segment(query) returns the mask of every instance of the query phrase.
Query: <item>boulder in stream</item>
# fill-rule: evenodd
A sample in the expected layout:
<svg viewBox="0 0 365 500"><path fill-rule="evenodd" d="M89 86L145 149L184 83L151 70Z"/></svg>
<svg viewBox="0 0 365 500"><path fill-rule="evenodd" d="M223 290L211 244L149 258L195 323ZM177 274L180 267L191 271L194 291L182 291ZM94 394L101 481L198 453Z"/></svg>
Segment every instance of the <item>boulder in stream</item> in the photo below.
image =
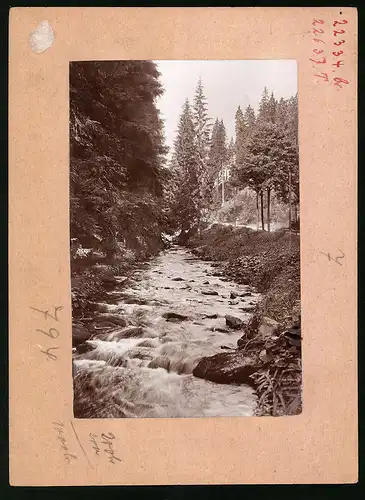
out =
<svg viewBox="0 0 365 500"><path fill-rule="evenodd" d="M238 329L242 328L243 325L243 321L239 318L235 317L231 315L226 315L225 317L227 326L233 329Z"/></svg>
<svg viewBox="0 0 365 500"><path fill-rule="evenodd" d="M108 312L109 308L109 306L108 305L104 303L88 302L88 308L90 311L103 312Z"/></svg>
<svg viewBox="0 0 365 500"><path fill-rule="evenodd" d="M229 333L229 329L227 328L221 327L217 327L212 329L214 330L212 331L216 331L222 333Z"/></svg>
<svg viewBox="0 0 365 500"><path fill-rule="evenodd" d="M98 317L93 320L93 323L97 323L98 327L100 322L101 324L106 323L111 323L112 325L116 325L124 327L127 326L127 322L125 318L123 316L110 314L104 313L106 314L102 314Z"/></svg>
<svg viewBox="0 0 365 500"><path fill-rule="evenodd" d="M201 293L204 295L217 296L219 295L217 291L211 290L203 290Z"/></svg>
<svg viewBox="0 0 365 500"><path fill-rule="evenodd" d="M77 347L81 344L83 344L92 337L93 333L87 329L81 324L77 323L78 324L73 324L72 329L72 343L73 347Z"/></svg>
<svg viewBox="0 0 365 500"><path fill-rule="evenodd" d="M221 349L228 350L226 349L230 350L235 349L235 346L233 344L229 344L227 345L221 345Z"/></svg>
<svg viewBox="0 0 365 500"><path fill-rule="evenodd" d="M170 365L170 359L166 356L157 356L156 358L152 359L148 365L147 364L148 368L152 368L154 369L158 368L162 368L166 370L167 371L169 371Z"/></svg>
<svg viewBox="0 0 365 500"><path fill-rule="evenodd" d="M248 304L244 306L239 308L241 310L244 312L250 312L254 310L254 307L251 305Z"/></svg>
<svg viewBox="0 0 365 500"><path fill-rule="evenodd" d="M203 357L193 371L193 375L199 378L222 384L236 383L247 384L255 387L255 382L249 377L262 367L262 362L255 357L245 355L240 351L235 351L233 352L228 352L220 353L210 357Z"/></svg>
<svg viewBox="0 0 365 500"><path fill-rule="evenodd" d="M218 318L218 314L216 313L212 314L204 315L203 319L216 319Z"/></svg>
<svg viewBox="0 0 365 500"><path fill-rule="evenodd" d="M91 351L95 349L95 346L86 341L87 342L78 345L76 349L77 354L83 354Z"/></svg>
<svg viewBox="0 0 365 500"><path fill-rule="evenodd" d="M113 288L118 284L121 282L111 273L104 273L106 274L99 275L99 278L102 283L104 287L104 288L109 289Z"/></svg>
<svg viewBox="0 0 365 500"><path fill-rule="evenodd" d="M174 322L179 321L183 321L189 319L189 317L188 316L173 312L167 312L162 315L162 317L167 320L165 321L170 321Z"/></svg>
<svg viewBox="0 0 365 500"><path fill-rule="evenodd" d="M123 329L116 332L112 334L112 336L111 340L115 341L128 338L134 338L143 337L144 331L143 327L137 326L133 326L131 327L123 328Z"/></svg>
<svg viewBox="0 0 365 500"><path fill-rule="evenodd" d="M172 278L172 281L185 281L183 278L179 277L174 277L176 278Z"/></svg>

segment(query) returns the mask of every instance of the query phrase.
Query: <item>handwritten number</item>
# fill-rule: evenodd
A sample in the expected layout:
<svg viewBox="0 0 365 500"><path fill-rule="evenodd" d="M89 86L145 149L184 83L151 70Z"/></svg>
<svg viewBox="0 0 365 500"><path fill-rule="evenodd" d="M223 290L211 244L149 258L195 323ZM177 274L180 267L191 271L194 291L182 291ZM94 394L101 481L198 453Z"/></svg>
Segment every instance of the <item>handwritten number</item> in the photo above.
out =
<svg viewBox="0 0 365 500"><path fill-rule="evenodd" d="M335 258L332 257L330 253L320 252L320 253L324 255L329 259L327 260L332 261L336 263L341 266L342 266L342 263L338 261L340 260L338 259L342 259L346 256L345 255L342 250L339 249L342 255L338 256Z"/></svg>
<svg viewBox="0 0 365 500"><path fill-rule="evenodd" d="M339 24L347 24L348 22L347 20L339 21L335 20L337 21L334 21L333 25L334 27Z"/></svg>
<svg viewBox="0 0 365 500"><path fill-rule="evenodd" d="M334 85L335 86L340 87L338 88L342 88L341 83L345 84L349 84L349 81L343 78L341 78L337 77L333 79Z"/></svg>
<svg viewBox="0 0 365 500"><path fill-rule="evenodd" d="M322 60L320 60L318 61L311 58L309 59L312 61L316 63L317 64L323 64L327 62L326 58L323 55Z"/></svg>
<svg viewBox="0 0 365 500"><path fill-rule="evenodd" d="M313 75L319 77L319 78L323 78L325 82L328 82L329 78L328 80L328 74L326 73L323 73L319 74Z"/></svg>
<svg viewBox="0 0 365 500"><path fill-rule="evenodd" d="M50 328L48 332L44 331L45 330L38 329L36 330L48 336L53 339L55 339L59 337L59 333L57 329L53 328Z"/></svg>
<svg viewBox="0 0 365 500"><path fill-rule="evenodd" d="M323 29L315 26L320 25L324 25L324 19L313 19L312 24L313 28L311 33L321 35L325 33ZM336 77L332 79L332 83L337 89L343 88L343 84L348 85L349 81L343 78ZM315 65L326 64L328 59L322 55L319 59L311 58L309 60L316 64L311 66L315 69ZM324 72L320 72L320 73L313 75L323 82L328 82L329 78L328 73ZM348 24L348 20L333 20L331 25L335 28L339 25L344 25ZM344 54L344 50L332 50L331 55L338 58ZM333 37L347 33L344 29L333 29ZM335 68L339 68L344 66L344 60L338 60L331 65ZM328 253L323 255L327 255L329 260L333 260L340 265L343 265L337 260L343 258L343 255L334 259ZM320 56L324 51L315 47L311 52L317 56ZM334 46L340 46L344 44L346 40L341 40L332 42ZM321 43L327 43L319 37L320 38L313 38L312 42ZM334 68L331 72L335 72Z"/></svg>
<svg viewBox="0 0 365 500"><path fill-rule="evenodd" d="M58 307L54 307L54 315L50 314L48 310L42 310L32 307L30 307L31 309L43 314L44 314L45 319L48 319L48 317L52 318L53 320L58 321L58 311L61 311L63 308L63 306L56 306Z"/></svg>
<svg viewBox="0 0 365 500"><path fill-rule="evenodd" d="M51 347L45 350L41 349L41 352L45 354L47 356L47 360L52 359L50 360L56 361L58 359L56 355L51 352L50 351L54 349L58 349L58 347Z"/></svg>

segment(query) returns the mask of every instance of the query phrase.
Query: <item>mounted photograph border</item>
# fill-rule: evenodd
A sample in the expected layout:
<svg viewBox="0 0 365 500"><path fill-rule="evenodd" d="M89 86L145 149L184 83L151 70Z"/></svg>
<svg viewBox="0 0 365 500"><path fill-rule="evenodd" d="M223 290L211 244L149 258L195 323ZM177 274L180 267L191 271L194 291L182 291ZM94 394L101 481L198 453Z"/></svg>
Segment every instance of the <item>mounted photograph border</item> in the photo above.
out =
<svg viewBox="0 0 365 500"><path fill-rule="evenodd" d="M357 481L357 371L356 196L357 19L356 9L346 8L340 10L349 22L345 67L348 84L339 89L315 79L311 64L313 19L325 19L329 29L324 35L328 43L332 42L331 25L339 15L339 8L152 9L156 24L151 25L151 9L120 9L14 8L10 17L10 83L9 212L10 396L10 481L12 485L226 484L349 483ZM72 417L71 310L69 273L68 154L68 64L70 60L113 59L240 59L243 53L251 58L295 58L299 68L299 136L301 151L302 309L303 331L304 409L301 415L280 419L180 419L104 421L74 423ZM115 435L123 467L90 454L89 433ZM28 44L28 36L44 18L54 27L54 44L42 54L33 53ZM68 468L66 454L77 455L77 460ZM343 253L345 257L339 266L335 261Z"/></svg>

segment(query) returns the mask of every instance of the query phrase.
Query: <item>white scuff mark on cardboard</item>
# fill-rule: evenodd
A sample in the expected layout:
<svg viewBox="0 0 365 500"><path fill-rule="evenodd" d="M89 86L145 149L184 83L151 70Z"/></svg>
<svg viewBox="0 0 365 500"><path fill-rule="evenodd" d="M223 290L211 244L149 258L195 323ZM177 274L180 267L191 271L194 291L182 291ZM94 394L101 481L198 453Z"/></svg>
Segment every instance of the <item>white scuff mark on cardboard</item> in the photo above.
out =
<svg viewBox="0 0 365 500"><path fill-rule="evenodd" d="M45 51L50 48L54 41L55 37L54 32L50 24L47 20L45 20L40 22L35 30L30 34L29 39L29 44L33 52L37 53L41 53Z"/></svg>

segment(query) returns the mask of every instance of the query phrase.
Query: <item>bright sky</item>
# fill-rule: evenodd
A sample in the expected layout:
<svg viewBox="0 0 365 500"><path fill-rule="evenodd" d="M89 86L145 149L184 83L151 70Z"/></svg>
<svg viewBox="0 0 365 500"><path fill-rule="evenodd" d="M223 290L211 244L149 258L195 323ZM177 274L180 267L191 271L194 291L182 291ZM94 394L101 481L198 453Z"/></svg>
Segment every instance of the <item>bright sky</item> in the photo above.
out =
<svg viewBox="0 0 365 500"><path fill-rule="evenodd" d="M155 61L161 74L160 80L165 90L163 96L157 100L156 104L160 111L165 127L166 145L172 147L181 110L186 98L192 102L199 77L202 78L205 95L207 99L209 115L214 121L216 117L223 119L227 130L228 139L234 135L234 117L239 104L243 110L249 103L256 111L265 85L272 91L277 99L293 96L297 93L297 65L295 60L253 60L231 61Z"/></svg>

